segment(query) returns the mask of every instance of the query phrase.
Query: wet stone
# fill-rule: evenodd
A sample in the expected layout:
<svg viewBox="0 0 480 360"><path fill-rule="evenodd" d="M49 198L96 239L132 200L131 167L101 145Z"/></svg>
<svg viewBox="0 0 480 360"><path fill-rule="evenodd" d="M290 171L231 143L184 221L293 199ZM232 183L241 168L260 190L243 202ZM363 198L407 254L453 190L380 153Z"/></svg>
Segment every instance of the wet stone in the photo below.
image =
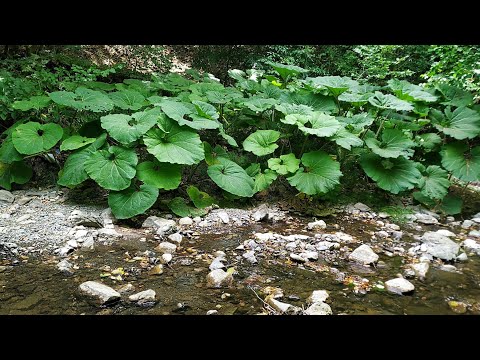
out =
<svg viewBox="0 0 480 360"><path fill-rule="evenodd" d="M101 283L93 281L88 281L83 283L79 287L79 292L90 300L98 305L105 305L113 303L120 300L121 295L116 291L110 287Z"/></svg>
<svg viewBox="0 0 480 360"><path fill-rule="evenodd" d="M385 286L387 290L388 291L392 293L398 294L400 295L408 293L413 292L415 288L413 284L407 280L402 278L396 278L385 282Z"/></svg>
<svg viewBox="0 0 480 360"><path fill-rule="evenodd" d="M364 244L354 250L349 256L349 260L350 260L366 265L377 262L379 257L368 245Z"/></svg>

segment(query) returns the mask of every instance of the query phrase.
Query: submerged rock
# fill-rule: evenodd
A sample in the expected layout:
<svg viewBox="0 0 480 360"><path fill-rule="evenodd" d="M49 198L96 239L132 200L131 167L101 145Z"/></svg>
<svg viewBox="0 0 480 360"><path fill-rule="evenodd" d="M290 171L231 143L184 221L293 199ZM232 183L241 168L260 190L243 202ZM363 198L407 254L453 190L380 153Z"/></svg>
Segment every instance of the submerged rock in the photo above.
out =
<svg viewBox="0 0 480 360"><path fill-rule="evenodd" d="M132 295L127 299L132 302L136 302L141 305L143 303L155 301L156 296L156 292L151 289L149 289Z"/></svg>
<svg viewBox="0 0 480 360"><path fill-rule="evenodd" d="M265 302L270 305L273 309L281 314L285 314L289 313L293 314L297 313L301 311L302 310L290 304L284 303L279 301L275 299L273 295L270 295L265 298Z"/></svg>
<svg viewBox="0 0 480 360"><path fill-rule="evenodd" d="M402 278L396 278L385 282L385 284L386 290L392 293L399 294L401 295L407 293L414 291L415 288L413 284L407 280Z"/></svg>
<svg viewBox="0 0 480 360"><path fill-rule="evenodd" d="M72 264L66 259L61 260L56 266L58 270L67 275L72 275L74 272L72 266Z"/></svg>
<svg viewBox="0 0 480 360"><path fill-rule="evenodd" d="M233 283L233 277L232 272L221 270L223 269L218 269L211 271L207 276L207 286L209 287L216 288L227 287L232 285Z"/></svg>
<svg viewBox="0 0 480 360"><path fill-rule="evenodd" d="M427 262L422 262L420 263L412 264L409 266L414 272L417 277L422 280L425 279L427 273L429 269L429 263Z"/></svg>
<svg viewBox="0 0 480 360"><path fill-rule="evenodd" d="M425 252L433 256L447 261L454 260L459 252L460 246L456 243L451 240L447 237L436 232L425 232L420 239L426 247Z"/></svg>
<svg viewBox="0 0 480 360"><path fill-rule="evenodd" d="M327 304L323 302L316 302L306 309L304 313L306 315L332 315L333 313L330 306Z"/></svg>
<svg viewBox="0 0 480 360"><path fill-rule="evenodd" d="M377 262L379 258L379 257L368 245L364 244L354 250L349 256L349 260L350 260L366 265Z"/></svg>
<svg viewBox="0 0 480 360"><path fill-rule="evenodd" d="M80 294L85 296L91 301L99 305L106 305L111 304L119 300L121 296L119 292L116 291L110 287L101 283L93 281L88 281L80 284L79 289Z"/></svg>
<svg viewBox="0 0 480 360"><path fill-rule="evenodd" d="M325 290L314 290L311 295L308 297L307 302L311 304L319 302L325 302L329 297L329 293Z"/></svg>

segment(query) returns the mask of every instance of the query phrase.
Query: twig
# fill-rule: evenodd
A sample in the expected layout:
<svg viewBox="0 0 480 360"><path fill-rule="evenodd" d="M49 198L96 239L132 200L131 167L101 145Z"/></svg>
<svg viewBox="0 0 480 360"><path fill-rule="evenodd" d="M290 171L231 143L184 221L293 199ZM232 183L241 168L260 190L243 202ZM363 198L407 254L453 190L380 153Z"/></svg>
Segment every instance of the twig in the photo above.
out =
<svg viewBox="0 0 480 360"><path fill-rule="evenodd" d="M268 311L274 314L275 315L279 315L271 306L258 296L258 295L255 291L251 286L247 286L255 295L264 305L267 311Z"/></svg>

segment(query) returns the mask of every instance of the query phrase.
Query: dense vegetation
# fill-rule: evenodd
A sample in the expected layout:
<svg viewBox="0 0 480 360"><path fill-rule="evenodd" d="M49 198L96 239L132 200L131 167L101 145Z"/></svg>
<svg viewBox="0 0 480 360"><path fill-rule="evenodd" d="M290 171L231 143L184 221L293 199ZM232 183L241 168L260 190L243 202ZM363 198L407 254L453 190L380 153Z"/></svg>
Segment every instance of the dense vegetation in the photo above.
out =
<svg viewBox="0 0 480 360"><path fill-rule="evenodd" d="M480 180L480 115L478 102L478 53L461 48L466 68L452 62L458 52L447 51L447 47L431 47L426 51L416 50L398 58L399 47L355 47L356 59L364 59L355 67L354 54L344 70L353 76L319 75L323 70L310 61L308 68L273 61L277 57L291 63L293 59L277 53L262 57L262 66L248 70L231 69L224 84L210 73L188 70L184 76L174 73L137 74L129 79L122 65L106 68L73 64L65 67L58 56L54 61L34 55L20 61L16 58L5 60L5 70L0 71L0 117L6 126L0 151L0 186L8 190L15 184L26 184L33 175L28 160L39 156L54 158L68 155L58 175L58 185L74 188L90 179L109 191L108 203L118 218L129 218L145 212L169 191L177 191L167 205L176 214L182 216L202 214L205 208L215 203L214 192L229 198L248 198L279 183L288 184L292 191L314 198L333 198L342 186L354 188L359 181L372 181L381 189L392 194L411 193L417 201L448 214L461 212L462 199L450 193L452 182L458 180L464 183ZM423 55L425 74L414 73L415 56ZM439 61L432 64L425 60L425 56L439 56ZM413 84L420 77L430 81L423 84ZM304 52L319 50L312 47L303 47ZM338 52L346 52L349 47L337 47ZM219 191L212 190L211 181Z"/></svg>

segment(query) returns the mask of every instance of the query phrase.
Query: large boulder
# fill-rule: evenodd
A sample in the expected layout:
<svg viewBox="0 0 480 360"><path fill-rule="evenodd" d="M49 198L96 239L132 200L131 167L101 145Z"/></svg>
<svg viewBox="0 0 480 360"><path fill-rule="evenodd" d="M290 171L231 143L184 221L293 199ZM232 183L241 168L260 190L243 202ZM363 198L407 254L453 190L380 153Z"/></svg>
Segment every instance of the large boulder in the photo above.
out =
<svg viewBox="0 0 480 360"><path fill-rule="evenodd" d="M426 250L425 252L433 256L447 261L454 260L457 256L460 249L459 245L447 237L437 232L425 232L420 239L426 246Z"/></svg>
<svg viewBox="0 0 480 360"><path fill-rule="evenodd" d="M350 260L366 265L377 262L379 257L368 245L364 244L354 250L349 256L349 260Z"/></svg>

